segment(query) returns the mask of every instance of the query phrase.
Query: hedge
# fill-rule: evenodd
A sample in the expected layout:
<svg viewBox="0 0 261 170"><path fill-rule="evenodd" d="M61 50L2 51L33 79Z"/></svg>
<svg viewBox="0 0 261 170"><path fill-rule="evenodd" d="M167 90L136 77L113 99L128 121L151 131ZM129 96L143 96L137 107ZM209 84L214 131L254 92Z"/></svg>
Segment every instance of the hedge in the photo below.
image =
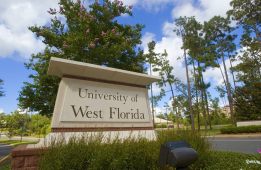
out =
<svg viewBox="0 0 261 170"><path fill-rule="evenodd" d="M167 124L157 124L156 123L155 128L167 128Z"/></svg>
<svg viewBox="0 0 261 170"><path fill-rule="evenodd" d="M190 167L193 169L196 167L205 167L204 160L206 159L208 151L210 147L207 141L197 133L181 131L177 132L170 130L168 131L164 131L158 132L157 140L151 141L142 138L134 139L128 139L124 141L114 140L109 143L102 143L100 138L90 139L83 138L79 140L72 139L66 144L61 142L57 142L50 147L47 152L44 153L40 161L40 165L39 169L48 170L63 170L65 169L82 170L86 169L91 170L104 170L108 169L115 170L122 170L126 169L131 170L152 170L158 169L158 164L160 145L168 141L184 140L190 143L200 155L198 161Z"/></svg>
<svg viewBox="0 0 261 170"><path fill-rule="evenodd" d="M222 134L231 134L246 133L261 133L261 126L259 125L254 125L250 126L246 126L234 127L229 127L221 128L220 130Z"/></svg>

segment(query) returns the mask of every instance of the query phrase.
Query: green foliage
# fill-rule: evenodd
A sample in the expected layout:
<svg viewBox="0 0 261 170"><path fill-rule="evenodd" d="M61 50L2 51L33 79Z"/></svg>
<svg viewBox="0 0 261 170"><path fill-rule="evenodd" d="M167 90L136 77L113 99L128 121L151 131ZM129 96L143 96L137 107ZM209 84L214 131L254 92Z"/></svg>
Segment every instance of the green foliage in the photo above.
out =
<svg viewBox="0 0 261 170"><path fill-rule="evenodd" d="M54 106L58 87L59 79L51 76L46 76L49 61L51 57L55 57L90 63L128 70L138 72L144 72L144 60L143 51L137 47L141 42L141 31L144 26L137 24L135 25L121 24L117 22L117 18L123 14L127 14L132 15L130 7L124 6L122 2L105 0L102 2L96 1L86 8L80 1L59 0L59 9L50 9L49 13L53 16L50 25L46 26L33 26L29 28L38 37L42 38L44 43L46 44L46 48L44 52L32 55L31 60L26 65L27 68L35 72L29 77L33 79L32 83L26 82L20 93L19 100L19 104L21 108L29 108L33 111L37 111L44 115L51 116Z"/></svg>
<svg viewBox="0 0 261 170"><path fill-rule="evenodd" d="M27 135L45 135L50 132L50 120L48 117L37 114L32 115L31 117L27 114L22 114L17 111L14 112L10 114L1 114L0 112L0 131L2 131L4 127L7 130L9 138L15 135L19 135L23 136Z"/></svg>
<svg viewBox="0 0 261 170"><path fill-rule="evenodd" d="M167 124L157 124L156 123L155 128L167 128Z"/></svg>
<svg viewBox="0 0 261 170"><path fill-rule="evenodd" d="M235 92L235 104L236 108L235 108L238 120L261 120L261 82L253 82L251 83L241 87L238 87Z"/></svg>
<svg viewBox="0 0 261 170"><path fill-rule="evenodd" d="M32 133L36 135L42 134L45 135L48 133L49 133L50 123L50 118L49 118L45 116L43 116L39 114L34 114L36 115L32 115L28 127L30 131L30 133Z"/></svg>
<svg viewBox="0 0 261 170"><path fill-rule="evenodd" d="M168 141L183 140L188 142L198 151L200 156L198 162L192 166L192 170L199 166L204 167L204 157L208 157L207 156L209 145L199 134L186 131L177 132L173 131L165 131L159 132L157 141L149 141L145 139L140 138L135 140L133 139L128 139L122 142L118 140L114 140L109 143L102 143L100 138L96 138L88 139L88 142L83 138L79 140L72 139L68 144L59 143L59 142L51 146L48 151L44 153L40 162L40 169L56 170L63 169L80 169L78 170L87 169L124 169L147 170L158 169L158 161L159 155L160 145Z"/></svg>
<svg viewBox="0 0 261 170"><path fill-rule="evenodd" d="M6 160L8 161L1 162L0 167L1 170L11 170L11 160Z"/></svg>
<svg viewBox="0 0 261 170"><path fill-rule="evenodd" d="M201 169L206 170L238 170L242 169L247 170L259 170L261 167L261 165L257 163L249 162L252 161L261 161L261 156L255 155L246 154L240 153L228 152L214 151L213 151L209 153L209 154L205 161L205 163L208 165L204 168Z"/></svg>
<svg viewBox="0 0 261 170"><path fill-rule="evenodd" d="M158 164L160 145L168 141L184 140L191 144L193 148L195 148L199 154L199 159L189 168L196 170L202 169L203 170L232 170L245 169L254 170L260 169L260 165L252 163L247 164L246 160L261 160L261 156L245 154L228 152L209 151L210 144L196 132L186 131L178 131L169 130L167 131L159 131L158 136L156 141L150 141L140 138L135 140L131 139L128 139L122 142L118 140L111 141L110 143L101 143L101 138L90 138L87 143L85 138L78 140L73 139L67 144L60 142L58 142L50 147L49 150L44 153L40 162L40 169L44 170L46 169L50 170L69 169L80 169L78 170L87 169L131 169L144 170L159 169ZM169 170L174 168L165 168Z"/></svg>
<svg viewBox="0 0 261 170"><path fill-rule="evenodd" d="M260 46L261 38L260 40L261 34L261 26L260 9L261 4L260 0L233 0L229 3L232 7L232 8L228 13L228 14L232 19L236 21L238 26L242 26L243 30L243 34L241 40L241 45L245 47L250 47L245 51L250 51L254 52L254 51L258 52L259 50L259 57L260 55L260 50L261 50ZM259 61L260 63L260 58Z"/></svg>
<svg viewBox="0 0 261 170"><path fill-rule="evenodd" d="M233 127L229 127L221 128L220 130L222 134L230 134L245 133L260 133L261 131L261 126L259 125L252 125L250 126L245 126L235 127L231 126Z"/></svg>
<svg viewBox="0 0 261 170"><path fill-rule="evenodd" d="M260 96L261 92L261 37L261 19L260 15L261 5L261 0L234 0L229 4L233 7L228 13L232 20L236 21L237 25L238 26L243 28L243 34L241 37L240 43L242 48L241 53L238 57L241 62L233 68L237 73L237 80L242 83L242 86L237 88L235 94L235 109L239 119L242 120L246 120L261 119L261 113L260 108L261 104L261 100Z"/></svg>
<svg viewBox="0 0 261 170"><path fill-rule="evenodd" d="M5 119L6 123L6 127L8 132L7 136L11 137L18 134L21 136L23 136L24 135L26 130L28 126L27 122L29 121L29 116L25 114L21 114L17 111L14 112L8 115L6 115Z"/></svg>
<svg viewBox="0 0 261 170"><path fill-rule="evenodd" d="M221 108L219 106L219 98L215 98L210 100L211 102L211 106L212 110L211 115L211 122L213 125L228 124L233 122L228 118L226 116L223 112L222 114Z"/></svg>

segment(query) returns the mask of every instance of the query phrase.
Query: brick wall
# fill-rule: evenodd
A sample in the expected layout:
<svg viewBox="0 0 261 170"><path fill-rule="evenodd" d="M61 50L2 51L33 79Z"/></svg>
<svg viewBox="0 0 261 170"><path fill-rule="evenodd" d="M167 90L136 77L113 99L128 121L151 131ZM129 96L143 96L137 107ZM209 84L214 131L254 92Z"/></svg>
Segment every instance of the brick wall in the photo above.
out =
<svg viewBox="0 0 261 170"><path fill-rule="evenodd" d="M47 149L41 148L29 148L25 147L28 145L22 145L13 149L12 153L12 157L11 166L12 170L36 170L38 169L38 165L40 158L41 154Z"/></svg>

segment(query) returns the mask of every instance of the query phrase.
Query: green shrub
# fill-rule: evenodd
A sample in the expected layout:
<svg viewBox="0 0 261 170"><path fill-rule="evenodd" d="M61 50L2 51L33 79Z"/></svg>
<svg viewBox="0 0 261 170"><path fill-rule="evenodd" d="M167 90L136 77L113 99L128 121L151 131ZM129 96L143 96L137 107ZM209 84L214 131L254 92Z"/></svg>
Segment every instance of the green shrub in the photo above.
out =
<svg viewBox="0 0 261 170"><path fill-rule="evenodd" d="M136 139L127 139L122 142L116 139L108 143L102 143L101 138L90 138L88 139L84 138L76 140L77 139L71 139L66 145L62 142L58 142L54 144L44 153L40 162L40 169L57 170L71 169L78 170L89 169L94 170L99 169L104 170L108 169L121 170L125 169L134 170L149 170L158 169L158 162L160 145L168 141L184 140L191 144L198 152L200 156L198 161L190 168L194 169L197 167L205 167L204 160L208 154L209 144L197 133L193 133L189 131L177 131L170 130L158 132L158 138L154 141L149 141L142 138Z"/></svg>
<svg viewBox="0 0 261 170"><path fill-rule="evenodd" d="M167 128L167 124L157 124L156 123L155 128Z"/></svg>
<svg viewBox="0 0 261 170"><path fill-rule="evenodd" d="M248 126L232 127L233 126L229 127L221 128L220 130L222 134L230 134L245 133L260 133L261 131L261 126L253 125L252 126Z"/></svg>

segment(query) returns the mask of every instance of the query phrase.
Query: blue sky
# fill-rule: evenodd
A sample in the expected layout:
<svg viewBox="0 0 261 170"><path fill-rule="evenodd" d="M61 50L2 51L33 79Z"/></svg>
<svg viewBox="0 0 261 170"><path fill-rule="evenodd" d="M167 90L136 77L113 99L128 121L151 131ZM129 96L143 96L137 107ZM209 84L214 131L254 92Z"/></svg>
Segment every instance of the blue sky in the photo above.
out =
<svg viewBox="0 0 261 170"><path fill-rule="evenodd" d="M4 85L3 87L6 95L0 98L0 112L9 113L17 109L17 99L24 81L30 81L28 75L33 72L24 68L24 63L29 59L31 54L42 51L44 49L44 45L40 39L36 39L35 35L28 30L28 26L35 25L46 25L50 20L50 16L46 11L50 8L57 7L57 0L1 0L0 7L0 79L4 79ZM224 16L226 12L230 8L229 4L230 0L126 0L122 1L127 5L133 5L133 16L123 16L118 19L122 23L134 24L138 23L146 25L142 33L143 34L141 47L146 51L147 50L146 45L149 41L154 40L157 42L156 48L156 52L163 52L165 48L169 55L170 64L174 66L174 70L173 74L185 82L185 71L183 61L176 58L182 55L181 44L181 39L175 35L172 31L174 27L174 19L180 16L195 16L199 21L203 22L208 20L215 15L219 15ZM216 85L222 83L222 78L219 69L208 69L205 74L205 80L212 83L210 91L213 96L217 96L217 94L213 88ZM161 110L161 104L156 110ZM158 88L154 88L155 92L158 92Z"/></svg>

